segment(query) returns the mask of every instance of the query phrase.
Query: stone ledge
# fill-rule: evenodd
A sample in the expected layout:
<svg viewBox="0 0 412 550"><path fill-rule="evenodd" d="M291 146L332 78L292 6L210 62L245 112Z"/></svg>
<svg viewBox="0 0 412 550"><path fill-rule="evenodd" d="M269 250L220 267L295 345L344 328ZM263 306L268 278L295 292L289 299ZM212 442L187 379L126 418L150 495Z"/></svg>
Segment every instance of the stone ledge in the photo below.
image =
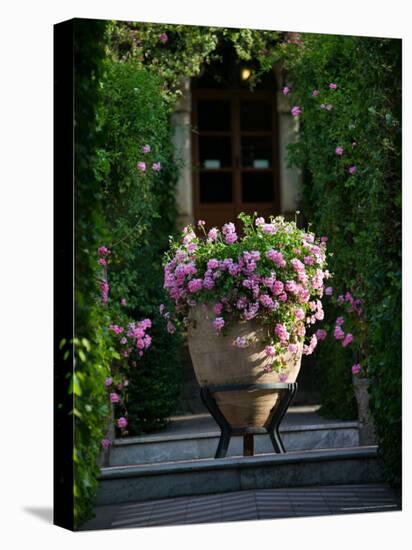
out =
<svg viewBox="0 0 412 550"><path fill-rule="evenodd" d="M268 454L250 457L232 457L220 459L202 459L153 464L115 466L103 468L99 479L115 479L127 477L133 477L144 476L150 473L150 475L160 475L164 473L182 473L194 471L211 470L221 470L233 468L252 468L258 466L289 464L312 462L320 462L334 460L346 460L360 458L376 458L378 454L377 446L370 446L366 447L359 447L325 450L313 450L297 452L288 452L284 454Z"/></svg>
<svg viewBox="0 0 412 550"><path fill-rule="evenodd" d="M251 457L237 457L221 459L205 459L155 464L110 467L103 469L99 481L97 500L99 505L156 499L219 493L247 489L289 487L346 483L363 483L380 482L383 478L381 461L378 457L377 447L373 446L339 449L292 452L281 455L270 454Z"/></svg>
<svg viewBox="0 0 412 550"><path fill-rule="evenodd" d="M151 443L160 443L172 441L215 438L220 437L220 431L213 431L211 432L185 433L179 434L171 434L169 435L163 434L131 437L114 440L113 445L118 447ZM344 429L358 429L358 422L354 421L341 422L324 424L304 425L288 425L280 428L280 433L291 433L311 431L318 431Z"/></svg>

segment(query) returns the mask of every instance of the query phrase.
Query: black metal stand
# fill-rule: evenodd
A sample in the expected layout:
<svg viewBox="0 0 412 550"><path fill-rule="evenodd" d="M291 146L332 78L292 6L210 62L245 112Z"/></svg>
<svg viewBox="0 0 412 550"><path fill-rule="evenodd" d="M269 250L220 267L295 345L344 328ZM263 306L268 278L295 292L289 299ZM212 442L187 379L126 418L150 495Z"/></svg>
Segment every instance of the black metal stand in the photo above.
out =
<svg viewBox="0 0 412 550"><path fill-rule="evenodd" d="M202 401L221 429L221 434L218 446L216 451L215 458L225 458L232 435L243 435L244 439L244 456L254 456L253 436L256 434L268 433L270 437L275 453L285 453L286 451L280 436L279 429L280 424L297 391L298 386L297 383L276 383L268 384L227 385L202 387L200 391ZM280 402L273 407L264 426L260 427L232 428L220 410L213 396L213 393L233 391L241 391L244 390L275 390L280 393Z"/></svg>

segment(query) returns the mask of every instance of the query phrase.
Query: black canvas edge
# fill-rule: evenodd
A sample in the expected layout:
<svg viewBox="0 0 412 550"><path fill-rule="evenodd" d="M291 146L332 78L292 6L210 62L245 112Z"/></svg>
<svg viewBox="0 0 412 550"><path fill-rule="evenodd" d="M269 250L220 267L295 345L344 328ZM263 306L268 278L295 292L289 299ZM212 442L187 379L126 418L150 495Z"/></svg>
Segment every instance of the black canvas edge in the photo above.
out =
<svg viewBox="0 0 412 550"><path fill-rule="evenodd" d="M73 137L74 121L74 19L54 25L54 59L53 63L54 79L54 228L54 430L54 501L53 524L74 531L74 503L73 484L74 480L73 461L73 449L74 431L73 416L69 414L73 407L72 397L68 393L68 376L73 370L73 353L67 360L63 359L63 351L58 347L63 337L69 342L74 336L74 163L74 141Z"/></svg>

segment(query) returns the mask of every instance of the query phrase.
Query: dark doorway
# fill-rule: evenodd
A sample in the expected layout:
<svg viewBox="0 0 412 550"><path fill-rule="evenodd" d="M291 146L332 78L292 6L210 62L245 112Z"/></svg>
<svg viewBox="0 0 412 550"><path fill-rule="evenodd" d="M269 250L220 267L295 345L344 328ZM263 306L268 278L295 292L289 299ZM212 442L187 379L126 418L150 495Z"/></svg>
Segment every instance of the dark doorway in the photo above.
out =
<svg viewBox="0 0 412 550"><path fill-rule="evenodd" d="M220 226L229 221L236 222L239 212L245 212L251 214L256 211L260 216L278 215L280 211L278 147L276 94L277 88L275 79L272 74L262 80L256 90L250 91L247 81L242 81L242 73L245 69L237 62L231 62L230 56L225 56L220 64L211 66L201 77L192 83L192 107L193 195L195 220L204 219L208 226Z"/></svg>

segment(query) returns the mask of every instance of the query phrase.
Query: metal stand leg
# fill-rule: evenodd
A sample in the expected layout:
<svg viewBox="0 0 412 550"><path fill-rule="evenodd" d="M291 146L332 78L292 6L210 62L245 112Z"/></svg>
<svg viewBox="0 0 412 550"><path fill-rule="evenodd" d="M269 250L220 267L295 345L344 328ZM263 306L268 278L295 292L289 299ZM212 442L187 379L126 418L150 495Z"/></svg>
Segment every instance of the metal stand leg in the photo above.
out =
<svg viewBox="0 0 412 550"><path fill-rule="evenodd" d="M232 432L229 424L217 406L216 402L211 393L206 387L202 387L200 393L202 401L213 417L218 424L221 430L221 434L218 446L216 451L215 458L224 458L227 454Z"/></svg>
<svg viewBox="0 0 412 550"><path fill-rule="evenodd" d="M269 420L266 428L269 434L274 449L276 453L285 453L286 451L279 432L279 426L297 391L297 382L292 384L288 384L288 387L282 397L280 397L280 403L274 412L273 416Z"/></svg>
<svg viewBox="0 0 412 550"><path fill-rule="evenodd" d="M259 384L215 386L210 388L206 387L201 387L200 392L201 398L203 403L217 423L221 430L221 434L218 446L216 451L215 458L224 458L227 454L232 434L243 435L243 452L244 456L254 456L254 434L263 433L267 432L270 437L275 453L285 453L286 451L279 433L279 427L282 420L297 391L297 383L285 384L287 383L278 383L276 384ZM280 392L279 397L280 401L278 405L273 407L272 411L264 427L240 428L233 429L228 422L220 410L213 396L213 392L248 390L251 389L276 390Z"/></svg>

